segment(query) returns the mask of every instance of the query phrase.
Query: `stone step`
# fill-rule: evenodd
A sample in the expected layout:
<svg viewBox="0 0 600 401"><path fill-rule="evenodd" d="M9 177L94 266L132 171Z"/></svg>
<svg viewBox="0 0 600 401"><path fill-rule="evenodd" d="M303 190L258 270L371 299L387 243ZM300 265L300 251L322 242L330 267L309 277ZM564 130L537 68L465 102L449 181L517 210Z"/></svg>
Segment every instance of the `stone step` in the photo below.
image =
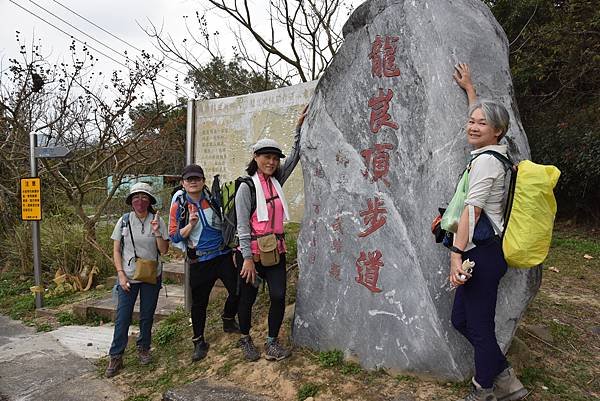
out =
<svg viewBox="0 0 600 401"><path fill-rule="evenodd" d="M116 301L113 301L112 296L109 294L104 298L86 301L73 305L73 313L85 319L91 313L101 317L106 320L114 321L116 313ZM159 294L159 298L154 317L156 321L163 319L175 311L179 306L184 307L184 296L183 287L179 285L164 285ZM140 300L138 296L134 309L133 320L139 320L139 304Z"/></svg>
<svg viewBox="0 0 600 401"><path fill-rule="evenodd" d="M163 285L163 289L161 289L154 317L155 321L159 321L165 318L175 311L179 307L184 308L184 291L182 285L170 284L168 285ZM90 314L94 314L101 317L107 321L114 321L116 313L116 301L113 301L112 296L109 294L104 298L86 301L73 305L73 313L85 319ZM228 293L224 287L215 286L211 292L209 300L213 300L221 294ZM133 320L139 320L139 296L134 307Z"/></svg>
<svg viewBox="0 0 600 401"><path fill-rule="evenodd" d="M184 260L175 260L177 261L165 262L163 265L163 280L164 280L170 283L183 284L184 280ZM224 287L221 281L217 279L215 286Z"/></svg>
<svg viewBox="0 0 600 401"><path fill-rule="evenodd" d="M177 260L175 261L167 262L163 263L163 280L172 283L183 284L184 280L184 260Z"/></svg>

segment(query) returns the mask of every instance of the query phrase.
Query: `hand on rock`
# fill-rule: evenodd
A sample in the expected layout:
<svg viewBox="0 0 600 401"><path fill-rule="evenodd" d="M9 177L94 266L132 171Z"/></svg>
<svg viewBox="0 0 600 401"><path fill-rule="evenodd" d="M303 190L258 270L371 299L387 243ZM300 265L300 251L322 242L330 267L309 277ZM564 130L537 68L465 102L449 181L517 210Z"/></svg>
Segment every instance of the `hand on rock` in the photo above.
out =
<svg viewBox="0 0 600 401"><path fill-rule="evenodd" d="M455 66L455 72L453 76L458 85L463 89L466 90L473 87L471 76L470 68L468 64L464 63L460 63Z"/></svg>

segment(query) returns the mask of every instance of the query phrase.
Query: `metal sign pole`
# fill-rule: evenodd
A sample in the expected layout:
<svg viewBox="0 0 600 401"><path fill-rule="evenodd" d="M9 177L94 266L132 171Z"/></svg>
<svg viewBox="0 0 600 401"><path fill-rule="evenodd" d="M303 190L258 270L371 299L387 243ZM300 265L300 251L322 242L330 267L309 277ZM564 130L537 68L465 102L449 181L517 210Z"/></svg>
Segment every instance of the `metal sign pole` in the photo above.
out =
<svg viewBox="0 0 600 401"><path fill-rule="evenodd" d="M195 113L195 99L189 99L187 106L186 142L185 143L185 161L186 165L194 163L194 149L195 127L195 122L196 118ZM191 289L189 283L190 267L186 256L184 264L184 306L187 312L191 311Z"/></svg>
<svg viewBox="0 0 600 401"><path fill-rule="evenodd" d="M36 220L37 221L32 221L32 233L33 255L34 278L37 291L35 291L35 303L36 309L43 308L43 294L41 291L42 287L41 272L41 259L40 250L41 246L40 239L40 222ZM35 150L37 146L37 136L35 132L30 132L30 163L31 177L35 178L38 174L37 167L37 160L35 156Z"/></svg>

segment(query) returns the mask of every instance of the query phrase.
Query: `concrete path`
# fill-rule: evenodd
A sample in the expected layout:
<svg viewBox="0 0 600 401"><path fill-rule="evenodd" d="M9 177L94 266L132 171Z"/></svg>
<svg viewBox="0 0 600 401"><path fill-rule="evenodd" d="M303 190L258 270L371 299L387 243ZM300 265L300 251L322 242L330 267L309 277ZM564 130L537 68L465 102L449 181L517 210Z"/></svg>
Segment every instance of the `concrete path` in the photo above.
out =
<svg viewBox="0 0 600 401"><path fill-rule="evenodd" d="M33 329L22 324L0 315L0 400L15 401L76 401L125 400L125 395L109 381L98 378L97 369L86 357L98 357L98 353L105 355L108 346L105 341L98 340L106 337L109 330L112 336L112 327L85 328L78 332L75 326L62 328L54 332L42 333L35 333ZM87 328L101 334L97 337L91 335L91 331L87 333L87 338L78 340L80 344L85 341L85 347L76 347L74 337L85 334ZM90 348L89 352L72 352L76 348Z"/></svg>

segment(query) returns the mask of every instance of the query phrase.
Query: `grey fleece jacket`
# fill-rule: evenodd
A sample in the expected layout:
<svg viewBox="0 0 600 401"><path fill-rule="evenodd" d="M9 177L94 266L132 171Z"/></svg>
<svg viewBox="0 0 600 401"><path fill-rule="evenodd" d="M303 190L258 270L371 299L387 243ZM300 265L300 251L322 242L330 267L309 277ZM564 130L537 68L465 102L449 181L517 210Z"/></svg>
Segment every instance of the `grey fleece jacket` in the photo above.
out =
<svg viewBox="0 0 600 401"><path fill-rule="evenodd" d="M242 183L238 189L236 194L235 201L237 220L237 228L241 251L244 259L252 259L251 244L251 229L250 224L252 199L251 201L251 191L247 184ZM294 142L290 154L286 157L284 162L273 176L283 186L286 181L289 177L298 163L300 156L300 135L301 127L297 127L295 131Z"/></svg>

